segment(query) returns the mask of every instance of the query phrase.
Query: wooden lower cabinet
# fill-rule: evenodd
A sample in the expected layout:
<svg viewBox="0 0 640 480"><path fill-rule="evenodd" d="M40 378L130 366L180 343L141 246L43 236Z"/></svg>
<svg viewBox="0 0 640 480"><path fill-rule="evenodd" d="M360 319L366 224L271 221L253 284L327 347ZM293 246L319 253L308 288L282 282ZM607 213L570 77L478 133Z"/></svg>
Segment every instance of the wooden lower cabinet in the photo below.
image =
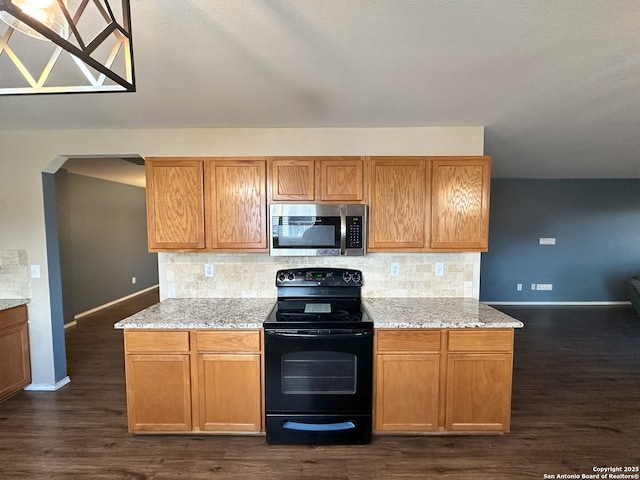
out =
<svg viewBox="0 0 640 480"><path fill-rule="evenodd" d="M493 433L509 432L510 426L513 338L513 329L382 329L376 331L374 433L415 433L442 432L472 433L479 432Z"/></svg>
<svg viewBox="0 0 640 480"><path fill-rule="evenodd" d="M384 354L377 356L375 365L377 391L376 397L375 430L382 432L405 431L435 431L438 426L438 414L440 354Z"/></svg>
<svg viewBox="0 0 640 480"><path fill-rule="evenodd" d="M125 359L128 421L129 431L136 433L165 433L196 432L219 433L259 433L262 428L261 353L261 334L259 330L245 331L197 331L125 330Z"/></svg>
<svg viewBox="0 0 640 480"><path fill-rule="evenodd" d="M199 418L199 429L203 431L224 432L260 432L262 428L262 402L261 359L261 331L235 331L195 331L197 356L197 369L199 404L198 408Z"/></svg>
<svg viewBox="0 0 640 480"><path fill-rule="evenodd" d="M18 392L31 382L30 354L29 345L27 309L26 305L21 305L0 311L0 401Z"/></svg>
<svg viewBox="0 0 640 480"><path fill-rule="evenodd" d="M127 392L128 423L130 432L183 432L192 430L190 373L190 354L131 354L126 356Z"/></svg>
<svg viewBox="0 0 640 480"><path fill-rule="evenodd" d="M447 360L446 429L450 431L509 431L511 390L511 354L449 354Z"/></svg>

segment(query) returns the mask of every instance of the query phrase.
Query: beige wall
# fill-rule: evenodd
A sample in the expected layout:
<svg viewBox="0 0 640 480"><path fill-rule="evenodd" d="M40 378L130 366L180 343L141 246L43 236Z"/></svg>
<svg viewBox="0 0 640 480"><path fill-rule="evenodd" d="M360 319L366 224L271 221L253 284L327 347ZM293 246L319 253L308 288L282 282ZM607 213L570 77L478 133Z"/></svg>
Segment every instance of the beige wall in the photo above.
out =
<svg viewBox="0 0 640 480"><path fill-rule="evenodd" d="M34 388L49 388L55 384L53 362L52 329L62 329L62 322L52 324L49 303L49 289L41 175L43 171L54 173L68 156L121 155L161 156L180 155L202 156L210 155L478 155L483 153L483 127L413 127L409 128L347 129L205 129L135 130L11 131L0 131L0 250L26 250L30 264L41 264L42 278L30 280L31 301L29 305L30 329ZM160 264L162 281L166 281L165 264Z"/></svg>

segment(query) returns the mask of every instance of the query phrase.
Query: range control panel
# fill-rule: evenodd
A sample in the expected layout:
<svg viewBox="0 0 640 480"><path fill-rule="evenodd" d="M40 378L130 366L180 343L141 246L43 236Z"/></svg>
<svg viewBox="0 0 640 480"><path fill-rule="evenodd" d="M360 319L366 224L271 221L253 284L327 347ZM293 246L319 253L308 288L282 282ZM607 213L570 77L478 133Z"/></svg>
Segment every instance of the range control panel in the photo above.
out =
<svg viewBox="0 0 640 480"><path fill-rule="evenodd" d="M362 272L359 270L334 268L304 268L300 269L295 269L279 270L276 274L276 287L293 286L336 286L340 287L345 286L362 286Z"/></svg>

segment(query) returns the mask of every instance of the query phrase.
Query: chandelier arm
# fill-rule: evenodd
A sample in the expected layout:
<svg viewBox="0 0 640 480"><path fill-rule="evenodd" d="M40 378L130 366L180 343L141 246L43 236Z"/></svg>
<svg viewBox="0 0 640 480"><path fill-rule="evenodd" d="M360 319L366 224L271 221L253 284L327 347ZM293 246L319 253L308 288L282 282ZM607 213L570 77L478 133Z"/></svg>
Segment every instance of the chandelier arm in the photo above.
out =
<svg viewBox="0 0 640 480"><path fill-rule="evenodd" d="M113 23L109 25L92 40L83 50L85 53L90 54L98 47L102 44L104 40L108 38L116 29L115 25Z"/></svg>
<svg viewBox="0 0 640 480"><path fill-rule="evenodd" d="M77 29L76 24L77 20L72 18L66 6L62 0L57 0L59 6L71 30L71 32L76 39L82 50L84 50L85 46L84 42L78 30ZM68 38L72 35L68 35L67 39Z"/></svg>

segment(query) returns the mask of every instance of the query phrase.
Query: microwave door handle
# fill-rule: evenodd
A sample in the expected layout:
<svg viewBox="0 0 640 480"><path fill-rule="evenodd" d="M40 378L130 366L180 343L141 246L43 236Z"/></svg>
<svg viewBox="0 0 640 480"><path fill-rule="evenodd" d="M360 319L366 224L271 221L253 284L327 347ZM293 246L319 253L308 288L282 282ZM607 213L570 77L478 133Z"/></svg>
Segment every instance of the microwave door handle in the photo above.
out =
<svg viewBox="0 0 640 480"><path fill-rule="evenodd" d="M340 210L340 252L341 256L346 254L346 243L347 229L346 208L341 206Z"/></svg>

